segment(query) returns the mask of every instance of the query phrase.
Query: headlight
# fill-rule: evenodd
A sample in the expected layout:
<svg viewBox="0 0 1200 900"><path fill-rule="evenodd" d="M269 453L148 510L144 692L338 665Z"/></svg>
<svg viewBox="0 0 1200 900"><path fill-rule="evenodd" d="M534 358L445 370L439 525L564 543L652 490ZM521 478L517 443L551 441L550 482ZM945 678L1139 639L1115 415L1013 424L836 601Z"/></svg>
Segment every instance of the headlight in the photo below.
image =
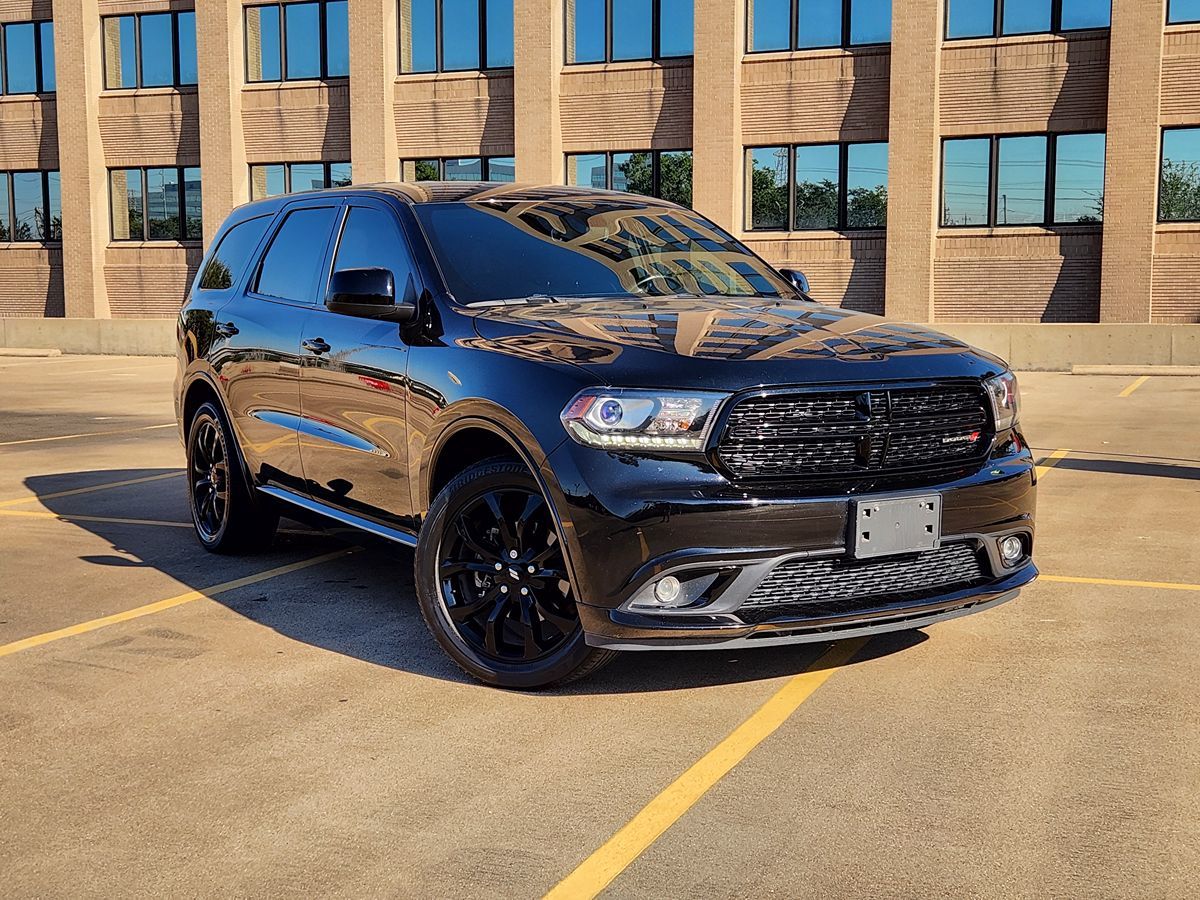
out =
<svg viewBox="0 0 1200 900"><path fill-rule="evenodd" d="M1019 386L1015 375L1008 371L984 381L992 406L997 433L1014 426L1018 420L1020 400Z"/></svg>
<svg viewBox="0 0 1200 900"><path fill-rule="evenodd" d="M696 451L703 449L720 403L726 395L704 392L683 392L624 389L588 389L577 395L562 412L561 418L569 434L580 443L591 446L616 449L651 449Z"/></svg>

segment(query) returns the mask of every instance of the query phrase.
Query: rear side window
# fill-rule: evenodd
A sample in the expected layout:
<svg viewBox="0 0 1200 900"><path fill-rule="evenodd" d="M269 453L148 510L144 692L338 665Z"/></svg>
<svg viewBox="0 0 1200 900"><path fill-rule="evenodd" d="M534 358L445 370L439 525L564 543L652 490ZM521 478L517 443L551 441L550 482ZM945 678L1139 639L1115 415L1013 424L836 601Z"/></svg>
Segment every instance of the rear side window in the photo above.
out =
<svg viewBox="0 0 1200 900"><path fill-rule="evenodd" d="M316 285L328 240L338 209L334 207L308 207L290 212L274 238L264 258L257 284L257 292L266 296L303 303L314 303Z"/></svg>
<svg viewBox="0 0 1200 900"><path fill-rule="evenodd" d="M270 222L270 216L263 216L240 223L229 230L219 243L203 273L199 283L200 290L225 290L231 288L235 279L240 276L251 254L257 246Z"/></svg>
<svg viewBox="0 0 1200 900"><path fill-rule="evenodd" d="M384 268L392 271L398 297L402 297L413 268L410 259L406 242L395 219L385 211L369 207L352 207L338 246L334 271L364 268Z"/></svg>

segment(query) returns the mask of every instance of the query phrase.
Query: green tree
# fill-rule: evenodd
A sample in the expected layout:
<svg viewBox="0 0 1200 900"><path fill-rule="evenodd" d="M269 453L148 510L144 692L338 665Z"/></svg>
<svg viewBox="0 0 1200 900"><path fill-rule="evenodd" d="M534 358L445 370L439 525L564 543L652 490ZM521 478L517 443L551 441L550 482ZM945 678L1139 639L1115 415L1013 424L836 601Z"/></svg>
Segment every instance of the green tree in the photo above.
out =
<svg viewBox="0 0 1200 900"><path fill-rule="evenodd" d="M782 184L778 182L776 173L769 168L755 165L752 173L751 228L787 229L788 196L786 180Z"/></svg>
<svg viewBox="0 0 1200 900"><path fill-rule="evenodd" d="M662 198L691 208L693 199L693 158L691 152L685 153L665 153L660 156L659 174L660 178L659 194Z"/></svg>
<svg viewBox="0 0 1200 900"><path fill-rule="evenodd" d="M630 192L649 196L653 194L653 181L652 154L645 152L630 154L628 159L617 166L618 176L614 176L614 187L620 184L623 178L624 184L623 190Z"/></svg>
<svg viewBox="0 0 1200 900"><path fill-rule="evenodd" d="M427 181L438 180L439 175L437 162L432 160L417 160L415 166L415 181Z"/></svg>
<svg viewBox="0 0 1200 900"><path fill-rule="evenodd" d="M879 185L873 188L856 187L847 191L847 226L851 228L882 228L886 226L887 216L887 189L885 185Z"/></svg>
<svg viewBox="0 0 1200 900"><path fill-rule="evenodd" d="M1200 219L1200 163L1192 161L1164 159L1162 167L1160 186L1160 218L1164 220L1189 220Z"/></svg>
<svg viewBox="0 0 1200 900"><path fill-rule="evenodd" d="M800 181L796 186L794 228L799 229L835 229L838 225L838 187L830 178L820 182L810 181Z"/></svg>

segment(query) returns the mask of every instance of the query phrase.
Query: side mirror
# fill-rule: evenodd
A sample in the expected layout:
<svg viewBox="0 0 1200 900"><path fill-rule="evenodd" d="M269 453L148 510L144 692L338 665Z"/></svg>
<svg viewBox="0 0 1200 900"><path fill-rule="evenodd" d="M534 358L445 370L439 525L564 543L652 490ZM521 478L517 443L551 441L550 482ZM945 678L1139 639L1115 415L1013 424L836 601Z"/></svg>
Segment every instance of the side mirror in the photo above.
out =
<svg viewBox="0 0 1200 900"><path fill-rule="evenodd" d="M809 283L807 278L801 271L794 269L781 269L780 272L800 293L807 295L809 292Z"/></svg>
<svg viewBox="0 0 1200 900"><path fill-rule="evenodd" d="M416 315L415 291L411 276L406 283L404 295L398 299L394 277L390 270L382 268L341 269L332 275L325 303L330 311L355 317L372 318L401 322L411 321Z"/></svg>

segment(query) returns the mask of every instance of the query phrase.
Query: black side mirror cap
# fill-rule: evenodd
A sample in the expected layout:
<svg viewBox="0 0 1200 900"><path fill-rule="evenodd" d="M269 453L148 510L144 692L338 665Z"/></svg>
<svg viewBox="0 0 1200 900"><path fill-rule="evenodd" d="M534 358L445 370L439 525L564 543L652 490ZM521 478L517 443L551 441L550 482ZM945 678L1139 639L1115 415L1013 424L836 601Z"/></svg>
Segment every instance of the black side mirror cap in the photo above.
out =
<svg viewBox="0 0 1200 900"><path fill-rule="evenodd" d="M410 322L416 317L417 309L414 284L410 273L405 285L404 293L398 300L394 276L390 270L382 268L341 269L331 276L325 304L330 311L344 315L400 322Z"/></svg>
<svg viewBox="0 0 1200 900"><path fill-rule="evenodd" d="M802 294L808 295L810 290L808 279L800 270L786 268L779 270L781 275L783 275L793 287Z"/></svg>

